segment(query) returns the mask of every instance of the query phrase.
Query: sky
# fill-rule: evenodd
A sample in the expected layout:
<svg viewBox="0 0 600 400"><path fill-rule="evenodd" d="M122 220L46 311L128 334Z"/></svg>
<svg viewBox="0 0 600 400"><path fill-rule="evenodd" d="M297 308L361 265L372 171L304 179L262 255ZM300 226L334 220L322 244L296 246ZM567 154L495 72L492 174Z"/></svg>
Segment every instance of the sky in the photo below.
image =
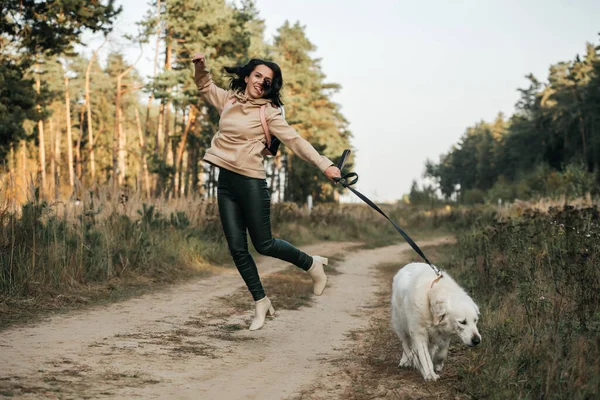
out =
<svg viewBox="0 0 600 400"><path fill-rule="evenodd" d="M457 143L468 127L482 120L493 121L500 111L506 116L513 114L519 88L528 87L525 75L532 73L539 79L546 81L550 64L567 61L584 52L586 43L600 44L600 0L430 0L426 1L384 0L359 1L349 0L256 0L255 4L266 26L265 39L269 42L286 20L303 24L308 38L317 48L312 56L319 59L327 82L338 83L343 88L333 98L349 122L356 159L354 170L361 176L356 188L376 201L396 201L409 191L414 178L421 184L426 160L439 161L439 157ZM119 0L124 9L107 49L121 48L132 63L138 58L139 48L123 45L122 34L135 32L135 22L141 19L147 9L147 0ZM138 68L142 75L151 75L154 45L145 46ZM83 38L92 48L97 38Z"/></svg>

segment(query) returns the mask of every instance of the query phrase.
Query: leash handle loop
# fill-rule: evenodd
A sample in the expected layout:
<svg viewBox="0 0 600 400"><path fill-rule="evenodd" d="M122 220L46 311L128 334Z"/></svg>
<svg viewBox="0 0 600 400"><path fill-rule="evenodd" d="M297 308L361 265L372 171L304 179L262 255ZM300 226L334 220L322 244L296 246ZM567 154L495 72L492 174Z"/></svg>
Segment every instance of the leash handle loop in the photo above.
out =
<svg viewBox="0 0 600 400"><path fill-rule="evenodd" d="M337 166L340 171L343 170L344 167L348 157L350 155L351 151L350 149L345 149L339 161Z"/></svg>

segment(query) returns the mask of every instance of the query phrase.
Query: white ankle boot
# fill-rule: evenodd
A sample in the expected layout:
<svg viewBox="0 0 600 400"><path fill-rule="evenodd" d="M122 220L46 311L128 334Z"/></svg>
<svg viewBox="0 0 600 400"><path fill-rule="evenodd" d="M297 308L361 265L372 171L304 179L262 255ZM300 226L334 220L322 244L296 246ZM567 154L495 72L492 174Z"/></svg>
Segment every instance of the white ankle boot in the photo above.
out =
<svg viewBox="0 0 600 400"><path fill-rule="evenodd" d="M249 326L249 330L252 331L260 329L264 324L266 315L274 316L275 311L272 306L271 302L269 298L265 296L265 297L255 302L255 315L250 327Z"/></svg>
<svg viewBox="0 0 600 400"><path fill-rule="evenodd" d="M323 266L328 264L328 259L323 257L317 256L313 256L313 263L311 267L307 272L312 279L314 284L313 289L313 293L316 295L321 295L325 288L327 281L327 277L324 271Z"/></svg>

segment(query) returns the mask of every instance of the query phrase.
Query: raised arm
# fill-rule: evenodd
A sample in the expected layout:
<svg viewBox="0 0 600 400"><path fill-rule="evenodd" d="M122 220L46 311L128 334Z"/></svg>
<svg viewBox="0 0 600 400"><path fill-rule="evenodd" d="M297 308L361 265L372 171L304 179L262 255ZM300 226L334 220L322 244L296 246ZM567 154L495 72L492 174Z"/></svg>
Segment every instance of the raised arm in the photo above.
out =
<svg viewBox="0 0 600 400"><path fill-rule="evenodd" d="M340 171L331 160L324 156L320 155L312 145L298 134L296 130L289 126L289 125L282 116L280 110L278 110L268 117L267 121L271 133L279 139L297 155L302 159L313 164L318 168L330 179L342 177Z"/></svg>
<svg viewBox="0 0 600 400"><path fill-rule="evenodd" d="M199 91L207 101L217 108L220 115L229 95L228 91L218 87L214 83L210 71L207 66L205 56L201 53L197 53L192 56L192 60L195 66L195 83Z"/></svg>

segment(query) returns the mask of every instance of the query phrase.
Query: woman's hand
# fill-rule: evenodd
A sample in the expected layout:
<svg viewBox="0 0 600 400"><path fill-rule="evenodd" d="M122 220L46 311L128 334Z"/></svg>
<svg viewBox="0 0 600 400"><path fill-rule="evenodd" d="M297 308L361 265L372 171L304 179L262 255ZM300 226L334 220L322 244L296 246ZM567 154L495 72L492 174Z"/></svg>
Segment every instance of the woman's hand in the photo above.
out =
<svg viewBox="0 0 600 400"><path fill-rule="evenodd" d="M327 178L335 182L334 179L335 178L341 178L341 172L338 168L338 167L333 165L329 167L324 171L324 173Z"/></svg>
<svg viewBox="0 0 600 400"><path fill-rule="evenodd" d="M200 68L204 68L206 63L205 56L203 53L195 53L191 58L196 67L196 69Z"/></svg>

